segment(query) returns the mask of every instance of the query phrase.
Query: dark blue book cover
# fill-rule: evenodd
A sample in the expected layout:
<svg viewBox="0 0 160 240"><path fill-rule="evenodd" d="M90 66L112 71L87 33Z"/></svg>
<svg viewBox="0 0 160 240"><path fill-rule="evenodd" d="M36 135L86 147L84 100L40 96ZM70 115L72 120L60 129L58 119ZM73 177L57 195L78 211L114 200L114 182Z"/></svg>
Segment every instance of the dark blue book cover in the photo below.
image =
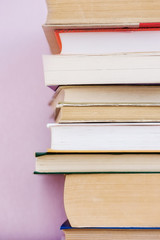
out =
<svg viewBox="0 0 160 240"><path fill-rule="evenodd" d="M151 230L156 229L160 229L160 227L88 227L82 228L72 227L67 219L62 225L61 224L60 230L64 230L79 229L110 229L117 230L115 229L119 230L117 229L121 230L119 229L124 230L126 229L131 230L135 230L133 229L138 230L138 229L140 230L144 229L148 230L146 229Z"/></svg>

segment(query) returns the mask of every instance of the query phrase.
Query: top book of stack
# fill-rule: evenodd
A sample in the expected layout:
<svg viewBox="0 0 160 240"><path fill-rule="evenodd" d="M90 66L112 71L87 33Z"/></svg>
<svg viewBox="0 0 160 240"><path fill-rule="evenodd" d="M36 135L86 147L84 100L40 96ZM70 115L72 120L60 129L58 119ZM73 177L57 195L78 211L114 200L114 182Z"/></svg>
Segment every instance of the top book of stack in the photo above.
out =
<svg viewBox="0 0 160 240"><path fill-rule="evenodd" d="M58 31L66 30L85 29L90 29L125 28L130 28L134 29L145 28L155 28L160 27L160 0L137 0L133 1L129 0L100 0L86 0L88 1L80 0L69 0L71 1L63 0L47 0L48 13L46 22L43 26L45 33L51 49L53 53L60 53L61 49L61 43Z"/></svg>

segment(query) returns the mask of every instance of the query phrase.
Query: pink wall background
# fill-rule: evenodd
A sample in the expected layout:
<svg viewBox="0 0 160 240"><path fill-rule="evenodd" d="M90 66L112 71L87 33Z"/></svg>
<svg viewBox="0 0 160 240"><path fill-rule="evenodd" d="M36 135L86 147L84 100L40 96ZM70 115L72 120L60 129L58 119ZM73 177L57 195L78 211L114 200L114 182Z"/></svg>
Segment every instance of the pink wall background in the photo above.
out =
<svg viewBox="0 0 160 240"><path fill-rule="evenodd" d="M1 0L0 13L1 36L0 41L0 91L0 104L1 108L0 115L0 138L1 142L0 157L0 239L7 240L42 240L60 240L61 234L59 228L62 223L66 219L63 206L63 193L64 177L56 175L33 175L35 164L34 151L45 151L50 145L50 133L46 126L50 120L51 110L47 105L53 93L51 89L44 87L44 81L41 55L50 53L41 25L45 22L45 18L47 13L45 0L17 0L11 1Z"/></svg>
<svg viewBox="0 0 160 240"><path fill-rule="evenodd" d="M59 229L61 224L66 220L63 203L63 199L64 177L60 175L33 175L35 164L34 152L39 151L46 151L50 144L50 133L46 126L47 122L52 122L50 109L47 105L53 94L53 91L44 85L44 81L42 61L42 54L50 54L49 48L43 32L41 26L45 21L47 10L45 0L16 0L12 1L0 0L0 65L0 128L0 172L0 240L60 240L62 234ZM147 50L152 52L152 47L156 43L152 43ZM109 50L114 50L114 45L109 46ZM157 37L157 44L160 37L160 33Z"/></svg>

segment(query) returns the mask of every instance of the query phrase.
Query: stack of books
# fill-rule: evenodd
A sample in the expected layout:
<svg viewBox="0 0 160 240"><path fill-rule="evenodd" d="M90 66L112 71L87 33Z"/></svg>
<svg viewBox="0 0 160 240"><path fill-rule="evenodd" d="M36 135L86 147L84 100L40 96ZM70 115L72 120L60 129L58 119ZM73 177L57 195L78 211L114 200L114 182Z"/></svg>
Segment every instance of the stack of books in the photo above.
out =
<svg viewBox="0 0 160 240"><path fill-rule="evenodd" d="M160 51L150 52L122 52L90 55L66 54L43 56L45 85L50 87L57 86L54 96L50 103L53 110L53 123L47 124L51 131L51 145L47 152L36 153L36 174L65 174L64 203L66 214L68 219L61 227L65 234L66 240L99 239L109 240L113 239L148 240L155 240L160 239L160 115ZM129 32L138 32L142 31L159 32L160 6L158 0L152 1L115 1L114 6L110 0L100 1L73 1L69 3L65 0L60 1L48 0L48 15L47 22L43 27L50 46L53 53L61 53L62 45L59 33L75 33L83 33L82 28L87 28L88 35L93 31L97 34L108 31ZM131 28L126 31L126 27Z"/></svg>

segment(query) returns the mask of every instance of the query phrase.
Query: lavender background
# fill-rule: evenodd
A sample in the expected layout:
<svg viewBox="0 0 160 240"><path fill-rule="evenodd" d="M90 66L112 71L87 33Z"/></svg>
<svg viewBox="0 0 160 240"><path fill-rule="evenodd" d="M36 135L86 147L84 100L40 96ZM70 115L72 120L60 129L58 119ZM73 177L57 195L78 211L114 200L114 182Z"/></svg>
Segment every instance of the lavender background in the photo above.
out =
<svg viewBox="0 0 160 240"><path fill-rule="evenodd" d="M53 94L52 90L44 86L44 80L41 54L50 54L49 48L43 32L41 26L45 21L47 12L45 0L19 0L9 1L1 0L0 9L0 30L1 35L0 40L0 107L1 107L0 114L0 176L0 239L5 240L42 240L59 240L61 237L60 226L66 218L63 205L63 193L64 177L51 175L50 176L38 175L33 175L35 164L34 151L45 151L50 145L50 133L46 126L47 123L53 121L50 119L51 113L51 109L47 106L50 99Z"/></svg>
<svg viewBox="0 0 160 240"><path fill-rule="evenodd" d="M50 117L52 113L49 107L47 106L53 94L52 90L44 86L44 79L42 61L42 54L50 54L49 48L42 29L41 25L45 22L47 11L45 0L15 0L13 1L1 0L0 9L0 103L0 197L0 240L60 240L62 235L59 229L61 225L66 219L63 203L64 176L56 175L32 175L35 168L35 161L34 152L39 151L46 151L50 146L50 133L46 126L47 123L53 121ZM144 44L147 36L150 40L150 46L147 46L147 51L160 50L160 46L157 46L160 41L160 32L149 35L150 33L143 34ZM99 46L101 46L101 41L103 41L102 47L106 46L107 51L114 51L115 45L106 44L105 39L99 38ZM86 41L86 49L75 48L82 53L84 50L89 52L90 41ZM115 35L110 35L110 41L115 40ZM66 54L68 49L63 49ZM121 39L122 43L125 35ZM128 51L127 44L126 51Z"/></svg>

